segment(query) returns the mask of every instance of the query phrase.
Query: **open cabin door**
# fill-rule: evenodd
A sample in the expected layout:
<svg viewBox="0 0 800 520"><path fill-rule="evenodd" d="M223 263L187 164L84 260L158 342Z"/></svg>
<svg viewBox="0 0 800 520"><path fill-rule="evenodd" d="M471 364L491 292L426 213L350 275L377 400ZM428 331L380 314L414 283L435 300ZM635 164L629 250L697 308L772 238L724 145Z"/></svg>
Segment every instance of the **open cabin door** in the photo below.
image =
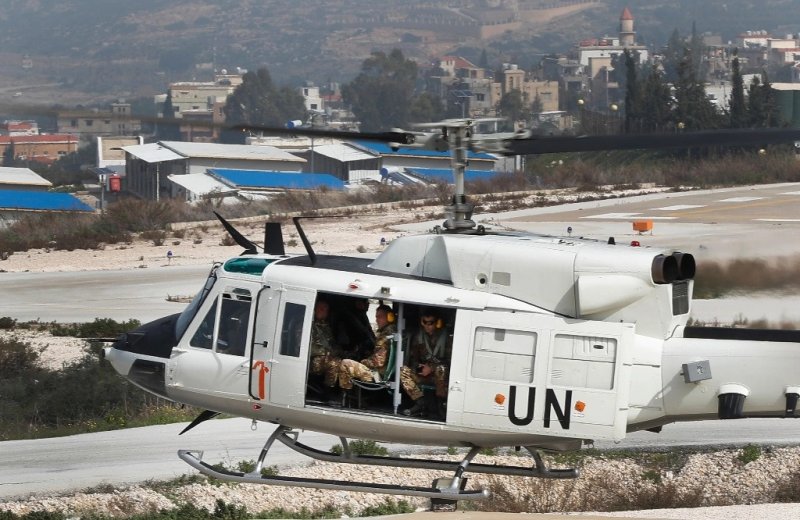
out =
<svg viewBox="0 0 800 520"><path fill-rule="evenodd" d="M251 363L249 393L254 400L275 404L303 407L304 401L307 361L307 353L316 292L312 290L290 287L267 283L258 295Z"/></svg>
<svg viewBox="0 0 800 520"><path fill-rule="evenodd" d="M522 313L458 310L456 322L448 404L448 422L477 428L565 437L618 440L624 438L626 431L633 337L633 326L629 324L581 321ZM458 346L466 350L457 355Z"/></svg>

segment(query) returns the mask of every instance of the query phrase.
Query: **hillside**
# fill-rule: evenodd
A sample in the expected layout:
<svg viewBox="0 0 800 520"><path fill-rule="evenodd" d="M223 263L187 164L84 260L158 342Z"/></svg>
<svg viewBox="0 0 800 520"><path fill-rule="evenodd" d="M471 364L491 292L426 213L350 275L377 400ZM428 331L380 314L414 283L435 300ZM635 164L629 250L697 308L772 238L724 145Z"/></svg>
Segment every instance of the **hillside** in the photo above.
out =
<svg viewBox="0 0 800 520"><path fill-rule="evenodd" d="M144 0L137 2L118 0L64 0L57 3L34 0L7 0L0 17L0 100L16 95L26 101L56 103L96 102L119 97L136 97L161 92L169 81L210 78L212 68L255 68L266 65L278 82L297 84L305 80L346 82L354 76L362 60L372 51L398 47L421 63L456 49L475 60L485 48L492 66L507 60L529 65L544 53L565 52L577 41L585 37L617 33L619 13L626 4L634 13L639 41L661 46L675 27L687 35L694 20L698 30L720 32L726 41L745 29L766 29L781 34L800 30L800 21L788 26L785 20L800 20L800 3L790 0L738 0L695 2L691 0L559 0L408 0L404 3L351 0L295 2L291 0ZM29 56L32 68L22 68L23 56Z"/></svg>

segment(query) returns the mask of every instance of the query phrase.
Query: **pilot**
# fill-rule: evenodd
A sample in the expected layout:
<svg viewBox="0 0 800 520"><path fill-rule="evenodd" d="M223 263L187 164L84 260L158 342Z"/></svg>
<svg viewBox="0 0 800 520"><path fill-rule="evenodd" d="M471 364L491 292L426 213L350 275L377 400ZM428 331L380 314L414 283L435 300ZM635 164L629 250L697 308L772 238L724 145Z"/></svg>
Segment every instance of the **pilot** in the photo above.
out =
<svg viewBox="0 0 800 520"><path fill-rule="evenodd" d="M402 411L403 415L412 416L422 415L428 412L426 403L420 384L435 386L436 410L429 410L435 415L443 415L444 403L446 399L451 351L447 329L443 327L442 319L432 310L423 310L420 317L420 327L410 338L409 345L409 363L401 368L400 382L401 386L406 393L414 402L412 406Z"/></svg>
<svg viewBox="0 0 800 520"><path fill-rule="evenodd" d="M385 369L389 354L390 342L396 332L396 327L394 323L390 322L390 318L393 314L392 309L386 305L380 305L376 310L375 318L377 327L375 335L375 344L372 354L359 362L351 359L342 359L339 370L339 385L344 391L353 388L353 378L362 381L380 381L380 375Z"/></svg>
<svg viewBox="0 0 800 520"><path fill-rule="evenodd" d="M324 385L331 388L335 386L341 361L340 352L334 341L333 333L328 320L330 309L329 302L321 299L316 302L314 312L314 318L311 329L310 350L311 361L310 366L311 373L315 375L324 374Z"/></svg>

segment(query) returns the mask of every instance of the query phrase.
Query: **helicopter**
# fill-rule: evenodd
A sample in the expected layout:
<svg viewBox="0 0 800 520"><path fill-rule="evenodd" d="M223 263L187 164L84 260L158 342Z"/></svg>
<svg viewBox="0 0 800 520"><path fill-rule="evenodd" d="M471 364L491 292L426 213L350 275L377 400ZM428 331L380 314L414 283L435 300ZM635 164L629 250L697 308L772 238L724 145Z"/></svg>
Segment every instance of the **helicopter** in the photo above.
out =
<svg viewBox="0 0 800 520"><path fill-rule="evenodd" d="M425 126L423 131L394 130L375 134L294 128L291 133L386 141L394 148L413 147L450 151L455 188L445 221L427 234L397 237L379 254L328 255L315 252L298 216L293 221L307 254L286 254L280 223L266 223L263 251L218 214L223 226L244 250L241 255L214 265L200 291L181 313L159 319L122 335L103 354L121 376L154 395L205 410L183 432L222 413L278 425L266 440L252 472L228 471L203 461L201 450L179 450L179 457L201 473L226 481L427 497L436 500L478 500L488 498L486 489L466 489L468 472L544 478L577 478L577 469L547 467L541 451L576 450L589 440L622 440L630 431L657 431L672 422L753 417L795 417L800 389L800 332L688 326L696 266L693 255L667 248L638 247L570 236L554 236L491 230L474 222L463 181L470 150L515 155L568 151L786 142L800 138L800 131L787 129L715 131L662 135L559 137L532 136L529 132L479 134L477 119L455 119ZM386 365L332 403L310 369L316 306L321 300L329 304L331 321L347 322L358 302L372 302L392 324ZM401 375L409 362L410 342L422 317L433 313L448 342L446 393L437 414L405 415ZM448 473L429 487L263 475L261 471L275 441L313 459L340 463L432 469ZM347 439L470 448L461 461L353 454ZM481 449L507 446L525 448L532 460L531 466L499 466L472 462ZM319 451L298 441L303 429L340 436L342 454ZM255 128L285 134L285 129Z"/></svg>

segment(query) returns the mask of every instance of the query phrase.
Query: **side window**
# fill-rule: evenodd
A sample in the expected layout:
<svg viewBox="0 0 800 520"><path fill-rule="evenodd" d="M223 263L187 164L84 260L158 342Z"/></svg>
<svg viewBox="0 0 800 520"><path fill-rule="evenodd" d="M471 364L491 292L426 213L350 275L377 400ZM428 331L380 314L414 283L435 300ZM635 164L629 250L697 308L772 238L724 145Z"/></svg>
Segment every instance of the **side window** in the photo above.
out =
<svg viewBox="0 0 800 520"><path fill-rule="evenodd" d="M222 301L216 347L217 352L237 356L245 356L246 342L248 333L251 302L249 292L239 289L233 294L223 294Z"/></svg>
<svg viewBox="0 0 800 520"><path fill-rule="evenodd" d="M216 319L217 302L215 301L190 341L190 346L198 348L202 348L211 349Z"/></svg>
<svg viewBox="0 0 800 520"><path fill-rule="evenodd" d="M281 331L281 341L279 350L279 354L294 357L299 357L300 353L304 319L306 311L306 306L294 303L286 303Z"/></svg>

